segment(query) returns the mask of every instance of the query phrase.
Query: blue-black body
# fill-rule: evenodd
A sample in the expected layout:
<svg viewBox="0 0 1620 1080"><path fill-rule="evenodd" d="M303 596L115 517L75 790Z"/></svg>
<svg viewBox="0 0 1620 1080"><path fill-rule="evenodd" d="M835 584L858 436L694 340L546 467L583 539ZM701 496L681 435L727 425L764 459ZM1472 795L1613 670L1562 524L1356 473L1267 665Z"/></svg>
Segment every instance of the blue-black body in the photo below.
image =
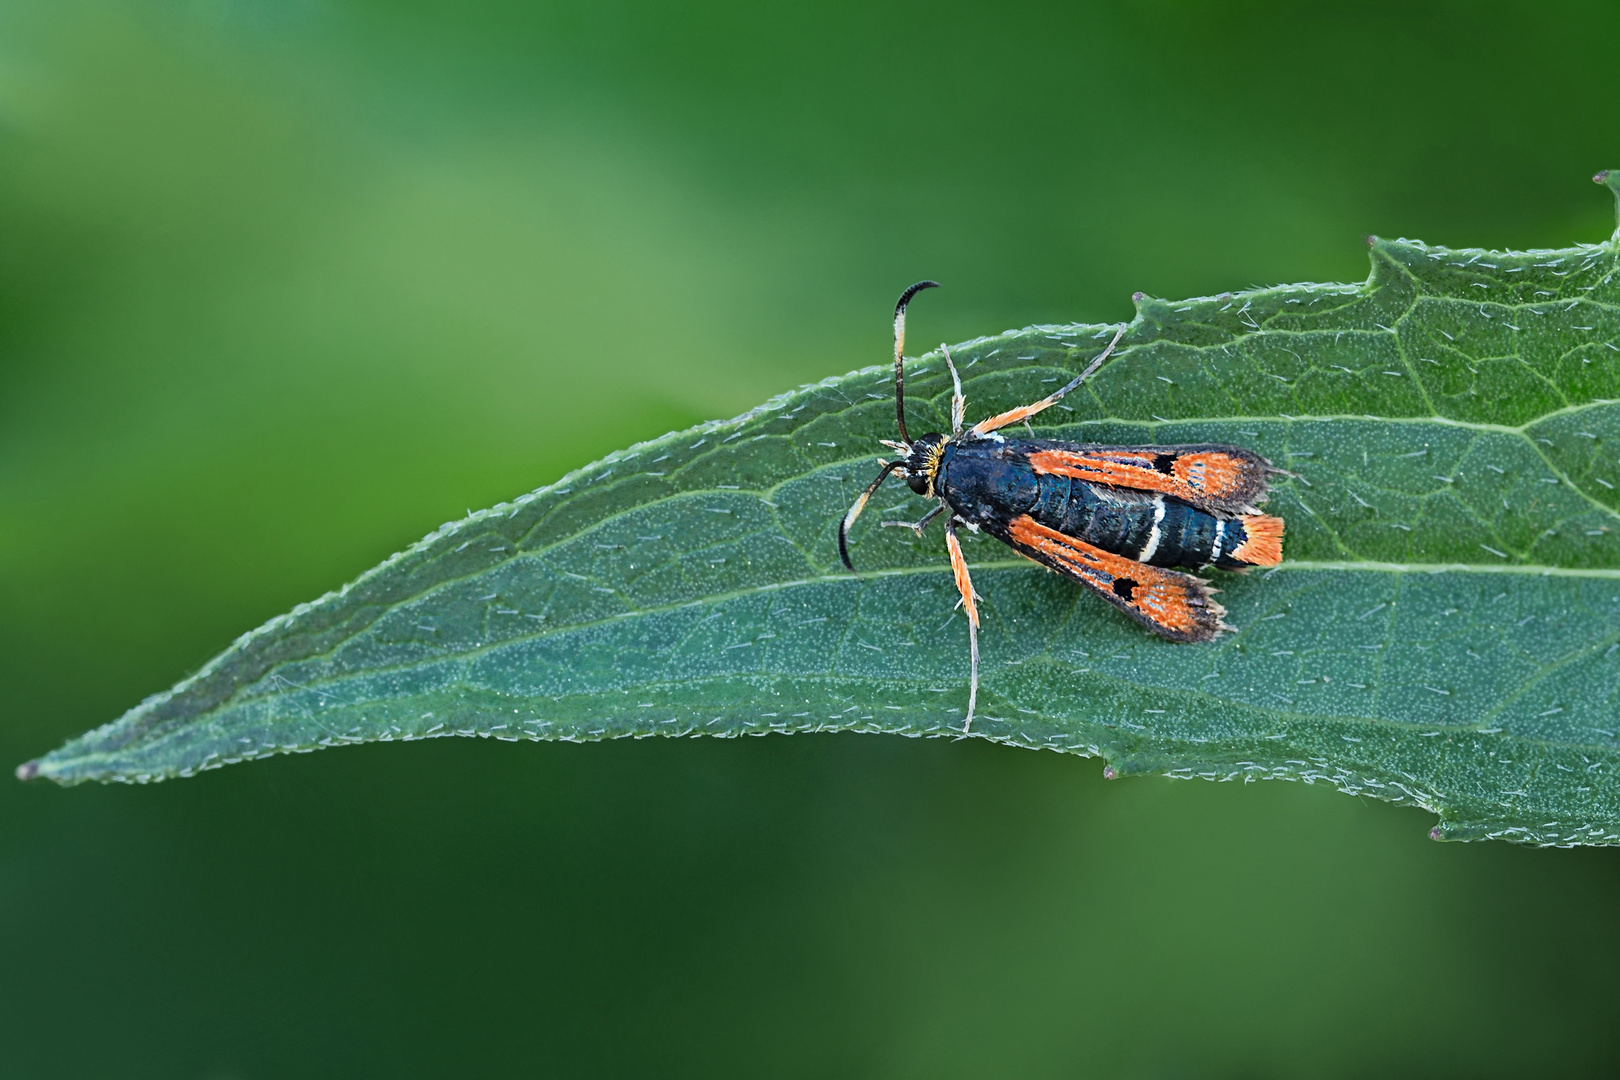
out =
<svg viewBox="0 0 1620 1080"><path fill-rule="evenodd" d="M934 491L963 522L1005 540L1006 525L1023 514L1042 525L1102 549L1148 565L1164 567L1242 569L1254 564L1232 557L1248 540L1242 515L1217 515L1165 494L1096 483L1056 473L1038 471L1034 464L1044 450L1084 454L1110 448L1047 440L1019 440L995 438L960 439L945 441L933 481ZM1162 447L1166 456L1232 447Z"/></svg>

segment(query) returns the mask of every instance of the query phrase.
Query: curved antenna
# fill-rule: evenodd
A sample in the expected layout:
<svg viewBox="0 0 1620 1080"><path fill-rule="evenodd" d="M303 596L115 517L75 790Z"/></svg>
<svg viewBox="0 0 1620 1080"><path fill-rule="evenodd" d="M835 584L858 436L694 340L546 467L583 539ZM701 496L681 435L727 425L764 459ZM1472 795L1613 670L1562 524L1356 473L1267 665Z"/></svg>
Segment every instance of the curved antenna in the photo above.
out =
<svg viewBox="0 0 1620 1080"><path fill-rule="evenodd" d="M847 540L848 532L872 495L889 475L902 465L898 460L885 463L877 476L861 494L840 522L838 532L838 544L840 556L847 569L854 570L848 551Z"/></svg>
<svg viewBox="0 0 1620 1080"><path fill-rule="evenodd" d="M897 423L901 440L907 444L911 443L905 422L903 396L903 351L906 310L909 303L918 292L926 289L939 287L939 283L929 280L925 280L912 285L903 292L896 306L894 322L894 350L896 409Z"/></svg>

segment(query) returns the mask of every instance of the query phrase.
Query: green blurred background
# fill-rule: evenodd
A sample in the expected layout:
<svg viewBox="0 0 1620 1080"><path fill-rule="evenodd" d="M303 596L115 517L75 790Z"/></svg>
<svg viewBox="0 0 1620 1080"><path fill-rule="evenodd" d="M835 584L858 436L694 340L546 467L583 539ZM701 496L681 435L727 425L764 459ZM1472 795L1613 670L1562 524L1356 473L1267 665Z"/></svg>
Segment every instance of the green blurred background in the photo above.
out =
<svg viewBox="0 0 1620 1080"><path fill-rule="evenodd" d="M538 486L616 446L743 409L793 385L885 359L894 294L920 276L947 283L915 308L915 349L1027 323L1128 318L1134 289L1172 298L1290 280L1362 280L1367 232L1462 245L1555 246L1607 237L1613 208L1588 176L1620 162L1620 10L1613 3L669 4L649 1L385 3L362 0L7 1L0 20L0 761L21 762L170 685L256 623L344 582L447 519ZM1298 785L1102 781L1099 762L965 743L804 736L563 746L448 740L288 757L149 788L0 786L0 1074L20 1076L1198 1076L1590 1074L1620 1069L1620 853L1429 843L1427 815Z"/></svg>

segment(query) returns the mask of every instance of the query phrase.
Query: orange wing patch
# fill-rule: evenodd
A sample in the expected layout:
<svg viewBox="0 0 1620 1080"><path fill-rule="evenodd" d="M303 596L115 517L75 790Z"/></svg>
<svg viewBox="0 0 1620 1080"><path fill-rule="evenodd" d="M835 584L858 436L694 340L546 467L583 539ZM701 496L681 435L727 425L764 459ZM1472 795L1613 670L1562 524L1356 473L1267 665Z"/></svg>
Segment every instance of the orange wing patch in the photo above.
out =
<svg viewBox="0 0 1620 1080"><path fill-rule="evenodd" d="M1213 590L1193 576L1144 564L1103 550L1041 524L1022 514L1006 526L1007 541L1023 554L1083 584L1159 635L1181 642L1209 641L1220 631L1232 629L1221 622L1225 610L1212 599Z"/></svg>
<svg viewBox="0 0 1620 1080"><path fill-rule="evenodd" d="M1282 545L1285 523L1281 518L1268 515L1247 515L1240 518L1246 537L1246 541L1231 552L1231 558L1257 566L1274 566L1280 564L1282 557Z"/></svg>
<svg viewBox="0 0 1620 1080"><path fill-rule="evenodd" d="M1269 474L1274 471L1265 459L1249 451L1229 446L1173 446L1153 448L1096 447L1036 450L1028 458L1036 472L1065 476L1094 483L1161 492L1205 510L1252 514L1267 495Z"/></svg>
<svg viewBox="0 0 1620 1080"><path fill-rule="evenodd" d="M1171 473L1194 490L1213 495L1221 496L1242 490L1245 473L1252 468L1252 464L1223 451L1204 451L1176 455L1170 465Z"/></svg>

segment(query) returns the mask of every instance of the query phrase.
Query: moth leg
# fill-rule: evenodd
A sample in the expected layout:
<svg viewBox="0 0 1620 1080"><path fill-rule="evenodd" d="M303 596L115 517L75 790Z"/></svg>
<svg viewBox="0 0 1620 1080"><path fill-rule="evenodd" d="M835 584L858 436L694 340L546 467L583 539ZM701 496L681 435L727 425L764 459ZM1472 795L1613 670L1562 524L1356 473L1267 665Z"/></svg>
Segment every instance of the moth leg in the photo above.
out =
<svg viewBox="0 0 1620 1080"><path fill-rule="evenodd" d="M921 519L914 523L899 521L885 521L880 523L882 527L903 527L911 529L920 537L929 523L946 509L943 501L924 515Z"/></svg>
<svg viewBox="0 0 1620 1080"><path fill-rule="evenodd" d="M952 434L957 436L961 433L965 412L965 400L960 379L947 345L942 343L941 348L953 382L953 393L951 405Z"/></svg>
<svg viewBox="0 0 1620 1080"><path fill-rule="evenodd" d="M976 604L976 598L965 559L955 529L957 519L953 518L946 522L946 540L955 581L961 597L961 602L967 613L970 643L970 694L966 718L962 731L969 733L975 710L978 681L979 655L977 636L979 620Z"/></svg>
<svg viewBox="0 0 1620 1080"><path fill-rule="evenodd" d="M1069 392L1076 388L1094 373L1112 353L1127 328L1127 324L1122 324L1105 350L1094 359L1081 374L1069 383L1044 399L997 415L980 422L970 430L976 435L983 435L1009 425L1021 422L1027 422L1030 417L1057 403Z"/></svg>

